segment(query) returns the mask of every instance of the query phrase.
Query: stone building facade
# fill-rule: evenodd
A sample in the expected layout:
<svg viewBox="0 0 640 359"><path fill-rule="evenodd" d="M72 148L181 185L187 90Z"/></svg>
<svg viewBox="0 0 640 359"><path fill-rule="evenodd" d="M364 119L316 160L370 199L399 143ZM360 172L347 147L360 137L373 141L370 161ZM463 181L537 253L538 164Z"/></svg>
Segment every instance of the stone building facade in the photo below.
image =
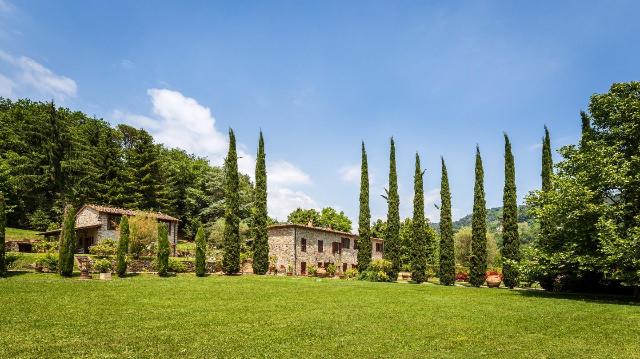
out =
<svg viewBox="0 0 640 359"><path fill-rule="evenodd" d="M123 215L132 217L139 213L143 213L157 219L157 221L166 223L168 227L168 234L170 243L175 247L177 243L177 237L179 220L171 216L162 213L150 212L141 212L114 207L86 204L77 211L75 223L77 240L76 249L77 253L88 253L89 247L94 245L105 239L111 239L118 242L119 236L119 223ZM56 236L60 234L60 229L39 233L40 235L49 236Z"/></svg>
<svg viewBox="0 0 640 359"><path fill-rule="evenodd" d="M357 264L357 242L358 236L347 232L337 231L325 228L291 224L272 225L268 229L269 255L275 257L276 269L280 272L288 271L290 266L295 275L307 275L307 269L312 265L319 267L325 267L331 263L336 265L339 272L343 272L351 268L355 268ZM372 259L382 258L383 252L383 239L372 238Z"/></svg>

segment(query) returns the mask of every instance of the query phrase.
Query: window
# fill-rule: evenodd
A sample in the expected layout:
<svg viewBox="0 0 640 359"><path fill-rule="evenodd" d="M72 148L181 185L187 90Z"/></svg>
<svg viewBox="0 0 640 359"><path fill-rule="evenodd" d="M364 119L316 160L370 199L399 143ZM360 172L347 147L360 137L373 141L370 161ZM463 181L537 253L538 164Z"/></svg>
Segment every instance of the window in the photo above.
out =
<svg viewBox="0 0 640 359"><path fill-rule="evenodd" d="M308 274L307 273L306 266L306 262L301 262L301 267L300 265L301 270L301 274L304 275Z"/></svg>
<svg viewBox="0 0 640 359"><path fill-rule="evenodd" d="M350 247L350 239L348 238L342 238L341 240L342 248L347 249L351 248Z"/></svg>
<svg viewBox="0 0 640 359"><path fill-rule="evenodd" d="M343 273L347 271L348 266L347 263L343 263L342 265L342 269Z"/></svg>
<svg viewBox="0 0 640 359"><path fill-rule="evenodd" d="M306 238L302 238L301 241L301 252L306 252L307 248L306 249L307 245L307 241Z"/></svg>
<svg viewBox="0 0 640 359"><path fill-rule="evenodd" d="M332 254L340 254L341 252L341 243L339 242L332 242Z"/></svg>
<svg viewBox="0 0 640 359"><path fill-rule="evenodd" d="M375 248L376 252L383 252L383 243L376 243L376 244Z"/></svg>
<svg viewBox="0 0 640 359"><path fill-rule="evenodd" d="M323 252L323 240L318 240L318 252L321 253Z"/></svg>

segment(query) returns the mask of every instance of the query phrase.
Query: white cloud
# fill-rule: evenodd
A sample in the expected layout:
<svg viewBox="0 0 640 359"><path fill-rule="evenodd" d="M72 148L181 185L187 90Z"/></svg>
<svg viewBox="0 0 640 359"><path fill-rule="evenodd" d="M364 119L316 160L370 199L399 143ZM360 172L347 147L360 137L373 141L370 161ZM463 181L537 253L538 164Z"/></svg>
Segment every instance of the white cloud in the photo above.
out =
<svg viewBox="0 0 640 359"><path fill-rule="evenodd" d="M15 84L12 80L5 76L1 74L0 75L0 97L4 97L7 98L12 97L13 93L13 88Z"/></svg>
<svg viewBox="0 0 640 359"><path fill-rule="evenodd" d="M343 181L350 183L356 183L356 184L360 182L361 166L356 164L357 165L346 165L340 168L339 172L341 177Z"/></svg>
<svg viewBox="0 0 640 359"><path fill-rule="evenodd" d="M122 59L119 66L125 70L133 70L136 66L134 62L130 60L126 59Z"/></svg>
<svg viewBox="0 0 640 359"><path fill-rule="evenodd" d="M115 120L128 123L138 127L143 127L153 135L156 141L170 147L177 147L192 153L209 158L214 165L221 165L227 153L228 145L228 135L216 129L216 121L209 108L200 104L194 99L172 90L154 88L147 91L152 103L153 117L134 114L119 110L114 111L112 116ZM303 170L284 160L277 160L267 164L268 192L268 200L269 214L279 219L285 219L290 212L298 207L311 208L317 207L316 202L304 192L290 188L290 186L311 184L311 179ZM237 143L238 161L239 171L253 177L255 169L255 158L243 143Z"/></svg>
<svg viewBox="0 0 640 359"><path fill-rule="evenodd" d="M58 100L63 100L67 97L74 97L77 93L77 84L73 79L57 74L34 60L26 56L15 57L7 53L0 51L0 59L12 66L16 70L16 74L12 80L20 86L34 89L43 95L51 96Z"/></svg>

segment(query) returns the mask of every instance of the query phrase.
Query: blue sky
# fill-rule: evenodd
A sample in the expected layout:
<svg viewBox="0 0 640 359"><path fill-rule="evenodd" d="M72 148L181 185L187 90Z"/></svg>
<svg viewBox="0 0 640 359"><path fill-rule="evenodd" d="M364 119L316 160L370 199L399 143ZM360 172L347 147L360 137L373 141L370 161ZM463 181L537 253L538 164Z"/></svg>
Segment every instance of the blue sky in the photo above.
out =
<svg viewBox="0 0 640 359"><path fill-rule="evenodd" d="M540 187L540 141L545 123L550 127L554 148L577 141L579 134L579 111L586 108L590 94L606 92L612 82L640 80L639 1L508 2L462 1L227 1L159 1L57 1L53 2L0 0L0 96L15 98L55 99L58 103L116 123L122 122L147 128L159 142L205 156L217 164L225 154L227 128L235 129L243 156L240 167L251 173L259 129L265 131L269 174L269 214L283 219L292 208L334 206L357 220L360 141L367 143L372 180L371 197L372 217L384 218L387 205L380 196L387 182L389 137L396 138L402 217L411 216L414 154L419 151L426 169L425 187L428 217L439 220L433 203L439 203L440 155L448 162L455 219L471 212L475 145L479 143L483 156L488 207L501 206L503 181L503 130L510 135L514 150L519 201L531 190Z"/></svg>

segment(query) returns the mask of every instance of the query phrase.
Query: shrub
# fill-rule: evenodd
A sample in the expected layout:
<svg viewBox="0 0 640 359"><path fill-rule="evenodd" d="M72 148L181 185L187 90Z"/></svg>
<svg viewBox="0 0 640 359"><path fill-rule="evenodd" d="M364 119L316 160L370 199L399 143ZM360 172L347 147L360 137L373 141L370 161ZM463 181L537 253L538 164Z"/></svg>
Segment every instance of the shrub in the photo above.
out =
<svg viewBox="0 0 640 359"><path fill-rule="evenodd" d="M307 270L308 277L309 276L316 276L317 274L317 267L314 265L310 265Z"/></svg>
<svg viewBox="0 0 640 359"><path fill-rule="evenodd" d="M15 264L22 256L21 254L13 252L7 252L5 256L5 263L6 269L13 269Z"/></svg>
<svg viewBox="0 0 640 359"><path fill-rule="evenodd" d="M101 241L97 244L89 248L89 252L99 258L106 258L115 255L116 251L116 242L110 239L106 239Z"/></svg>
<svg viewBox="0 0 640 359"><path fill-rule="evenodd" d="M98 259L93 263L92 268L96 271L100 273L107 273L111 272L112 268L112 264L110 260L109 259L101 258L103 259Z"/></svg>
<svg viewBox="0 0 640 359"><path fill-rule="evenodd" d="M168 269L168 263L170 251L170 246L168 238L168 230L166 224L162 223L157 224L158 229L158 233L157 256L157 271L159 276L166 276Z"/></svg>
<svg viewBox="0 0 640 359"><path fill-rule="evenodd" d="M43 240L42 240L34 242L33 245L34 251L38 253L51 253L56 251L58 246L58 241L46 240L47 239Z"/></svg>
<svg viewBox="0 0 640 359"><path fill-rule="evenodd" d="M358 277L358 273L357 269L353 268L347 269L344 274L347 279L352 279Z"/></svg>
<svg viewBox="0 0 640 359"><path fill-rule="evenodd" d="M58 265L58 257L50 253L47 253L46 255L38 258L35 262L36 269L37 268L45 269L48 271L53 272L57 271Z"/></svg>
<svg viewBox="0 0 640 359"><path fill-rule="evenodd" d="M182 261L178 260L174 258L170 258L168 262L168 270L171 272L179 273L183 273L187 271L187 265Z"/></svg>
<svg viewBox="0 0 640 359"><path fill-rule="evenodd" d="M327 275L331 277L335 276L336 272L337 272L337 268L335 264L331 263L326 268Z"/></svg>
<svg viewBox="0 0 640 359"><path fill-rule="evenodd" d="M371 262L367 270L363 272L361 272L358 276L359 279L377 282L385 282L394 281L392 264L389 260L381 259L376 259Z"/></svg>
<svg viewBox="0 0 640 359"><path fill-rule="evenodd" d="M195 240L196 250L196 260L195 269L196 275L200 277L205 275L206 271L206 265L205 261L206 253L206 245L204 229L201 225L197 231Z"/></svg>
<svg viewBox="0 0 640 359"><path fill-rule="evenodd" d="M129 222L129 228L130 232L129 239L129 251L134 259L138 259L146 250L148 252L158 238L158 226L155 218L146 213L139 212L134 216L130 217Z"/></svg>

